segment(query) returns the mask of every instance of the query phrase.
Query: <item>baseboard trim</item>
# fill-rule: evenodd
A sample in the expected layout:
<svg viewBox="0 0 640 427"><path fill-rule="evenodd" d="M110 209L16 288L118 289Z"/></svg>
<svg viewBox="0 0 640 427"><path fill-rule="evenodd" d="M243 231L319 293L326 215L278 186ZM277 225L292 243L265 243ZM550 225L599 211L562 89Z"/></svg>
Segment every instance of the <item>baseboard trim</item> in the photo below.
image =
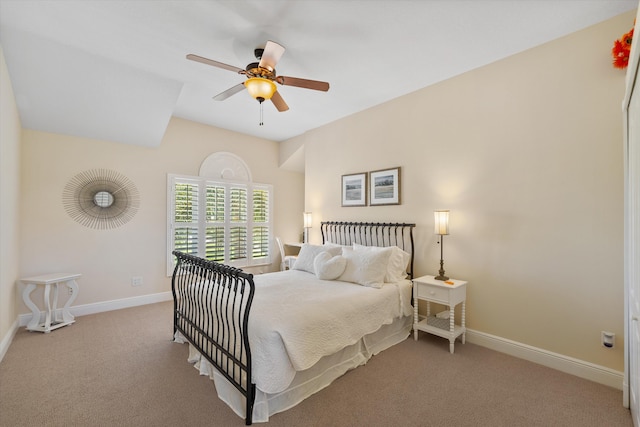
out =
<svg viewBox="0 0 640 427"><path fill-rule="evenodd" d="M69 307L69 311L75 316L80 316L121 309L144 305L172 300L173 298L171 291L140 296L102 302L88 304ZM18 315L18 326L26 326L31 319L32 313ZM40 315L43 322L45 313L41 311Z"/></svg>
<svg viewBox="0 0 640 427"><path fill-rule="evenodd" d="M18 320L14 321L9 330L5 336L0 343L0 362L2 361L19 327L18 324Z"/></svg>
<svg viewBox="0 0 640 427"><path fill-rule="evenodd" d="M466 334L466 340L471 343L504 353L573 375L621 390L623 389L624 376L622 372L588 362L521 343L471 329L467 329Z"/></svg>

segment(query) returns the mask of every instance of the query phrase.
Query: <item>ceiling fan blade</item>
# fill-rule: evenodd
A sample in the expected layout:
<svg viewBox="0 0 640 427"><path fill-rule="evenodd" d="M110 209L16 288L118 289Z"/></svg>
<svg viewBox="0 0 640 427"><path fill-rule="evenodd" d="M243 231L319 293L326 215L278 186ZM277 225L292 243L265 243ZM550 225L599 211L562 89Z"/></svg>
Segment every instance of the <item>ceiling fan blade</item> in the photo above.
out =
<svg viewBox="0 0 640 427"><path fill-rule="evenodd" d="M187 59L216 67L236 72L242 74L245 70L237 67L226 64L206 58L196 55L192 54L188 54L186 57Z"/></svg>
<svg viewBox="0 0 640 427"><path fill-rule="evenodd" d="M259 66L270 70L271 71L275 70L275 66L280 59L284 52L285 48L279 44L272 41L267 41L259 63Z"/></svg>
<svg viewBox="0 0 640 427"><path fill-rule="evenodd" d="M288 110L289 108L285 101L284 100L281 96L277 90L273 95L272 94L271 100L280 113Z"/></svg>
<svg viewBox="0 0 640 427"><path fill-rule="evenodd" d="M325 91L325 92L329 90L329 83L325 82L291 77L282 76L278 76L276 79L277 82L283 85L292 86L310 89L314 90Z"/></svg>
<svg viewBox="0 0 640 427"><path fill-rule="evenodd" d="M222 101L239 92L245 89L245 87L244 83L240 83L240 84L234 86L213 97L214 100L218 101Z"/></svg>

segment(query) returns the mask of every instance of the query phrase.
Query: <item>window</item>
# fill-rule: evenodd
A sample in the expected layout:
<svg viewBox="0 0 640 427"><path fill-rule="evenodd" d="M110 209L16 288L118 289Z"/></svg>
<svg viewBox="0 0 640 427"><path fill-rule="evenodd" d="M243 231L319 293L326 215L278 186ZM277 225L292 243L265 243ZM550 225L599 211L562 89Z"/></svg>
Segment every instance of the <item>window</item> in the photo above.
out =
<svg viewBox="0 0 640 427"><path fill-rule="evenodd" d="M270 263L271 211L272 185L242 182L214 181L199 177L192 177L169 174L168 179L168 251L167 273L171 275L176 262L171 252L175 250L238 267L243 267Z"/></svg>

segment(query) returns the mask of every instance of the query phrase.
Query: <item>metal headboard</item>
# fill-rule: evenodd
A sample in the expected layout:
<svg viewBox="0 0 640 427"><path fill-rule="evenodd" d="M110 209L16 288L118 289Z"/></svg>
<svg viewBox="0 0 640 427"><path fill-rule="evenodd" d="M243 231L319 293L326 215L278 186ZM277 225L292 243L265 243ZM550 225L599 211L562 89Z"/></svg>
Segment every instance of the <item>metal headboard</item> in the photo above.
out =
<svg viewBox="0 0 640 427"><path fill-rule="evenodd" d="M397 246L411 255L407 271L409 278L413 278L414 247L413 234L413 228L417 225L405 223L379 223L322 221L321 226L322 240L323 244L328 242L341 245L351 245L355 243L365 246L377 246L382 247L393 246Z"/></svg>

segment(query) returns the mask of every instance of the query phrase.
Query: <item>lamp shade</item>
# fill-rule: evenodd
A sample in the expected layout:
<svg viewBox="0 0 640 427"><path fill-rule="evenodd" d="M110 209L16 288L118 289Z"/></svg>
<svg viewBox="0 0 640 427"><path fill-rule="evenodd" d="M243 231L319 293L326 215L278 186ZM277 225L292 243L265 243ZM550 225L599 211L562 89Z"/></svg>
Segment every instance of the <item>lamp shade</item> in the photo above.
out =
<svg viewBox="0 0 640 427"><path fill-rule="evenodd" d="M311 228L312 220L312 213L310 212L304 212L303 215L304 228Z"/></svg>
<svg viewBox="0 0 640 427"><path fill-rule="evenodd" d="M244 84L248 91L251 96L261 102L265 100L268 100L272 97L276 90L276 85L270 80L264 78L256 77L252 77L245 81Z"/></svg>
<svg viewBox="0 0 640 427"><path fill-rule="evenodd" d="M435 234L442 235L449 235L449 210L435 210L434 213L435 225L434 230Z"/></svg>

